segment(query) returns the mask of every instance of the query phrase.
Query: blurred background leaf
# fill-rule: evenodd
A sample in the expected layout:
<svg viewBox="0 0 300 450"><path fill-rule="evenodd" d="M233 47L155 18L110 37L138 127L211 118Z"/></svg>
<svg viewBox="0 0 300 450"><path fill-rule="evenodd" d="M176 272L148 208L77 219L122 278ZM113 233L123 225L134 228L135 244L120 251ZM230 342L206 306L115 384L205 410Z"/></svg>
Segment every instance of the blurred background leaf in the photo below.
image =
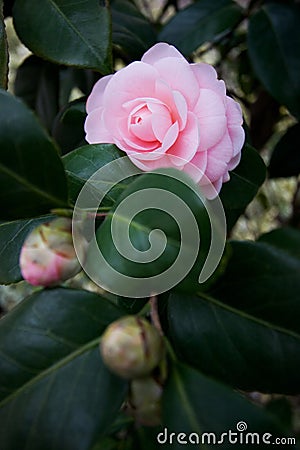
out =
<svg viewBox="0 0 300 450"><path fill-rule="evenodd" d="M112 22L112 34L113 44L119 48L122 56L129 62L135 60L140 59L144 52L156 42L156 35L153 27L150 23L140 12L133 2L126 0L111 0Z"/></svg>
<svg viewBox="0 0 300 450"><path fill-rule="evenodd" d="M0 102L1 106L0 117L0 144L1 148L0 157L0 217L6 220L33 217L44 213L48 213L51 208L67 206L67 185L63 166L56 147L30 110L28 110L22 102L5 91L0 91Z"/></svg>
<svg viewBox="0 0 300 450"><path fill-rule="evenodd" d="M299 76L300 68L300 6L289 2L282 3L268 2L261 7L250 19L248 38L249 55L255 71L260 80L273 97L283 104L299 119L300 115L300 80Z"/></svg>
<svg viewBox="0 0 300 450"><path fill-rule="evenodd" d="M234 2L230 0L214 0L213 2L209 0L198 0L198 1L179 11L163 28L158 37L159 40L167 42L177 47L184 55L189 55L204 43L213 41L225 35L229 32L241 21L243 17L241 8Z"/></svg>
<svg viewBox="0 0 300 450"><path fill-rule="evenodd" d="M300 172L300 150L299 146L300 138L300 124L298 123L293 126L288 128L286 132L279 141L274 148L271 157L268 169L269 169L269 174L271 178L284 177L298 176Z"/></svg>

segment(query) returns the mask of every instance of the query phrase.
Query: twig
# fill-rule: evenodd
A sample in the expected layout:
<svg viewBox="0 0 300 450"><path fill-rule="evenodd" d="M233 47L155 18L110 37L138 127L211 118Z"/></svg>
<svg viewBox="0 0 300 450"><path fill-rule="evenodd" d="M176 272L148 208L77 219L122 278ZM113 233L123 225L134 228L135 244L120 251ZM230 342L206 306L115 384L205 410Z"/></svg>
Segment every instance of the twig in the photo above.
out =
<svg viewBox="0 0 300 450"><path fill-rule="evenodd" d="M154 325L162 336L164 335L161 324L158 311L158 300L156 295L154 295L150 297L150 314L153 325Z"/></svg>

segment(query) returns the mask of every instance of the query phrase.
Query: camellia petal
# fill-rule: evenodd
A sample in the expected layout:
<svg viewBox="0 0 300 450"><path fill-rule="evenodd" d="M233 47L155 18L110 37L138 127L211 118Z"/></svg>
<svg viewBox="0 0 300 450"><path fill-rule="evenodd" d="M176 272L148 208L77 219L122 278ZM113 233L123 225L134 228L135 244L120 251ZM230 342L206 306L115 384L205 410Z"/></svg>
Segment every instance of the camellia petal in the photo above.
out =
<svg viewBox="0 0 300 450"><path fill-rule="evenodd" d="M172 147L170 154L170 159L175 166L181 166L188 163L195 155L197 151L199 144L199 126L197 117L193 113L189 112L186 126L183 131L179 133L178 138Z"/></svg>
<svg viewBox="0 0 300 450"><path fill-rule="evenodd" d="M218 178L222 177L227 170L228 162L232 159L232 155L233 151L230 138L227 132L226 133L220 142L215 146L208 151L208 158L206 172L207 177L214 183Z"/></svg>
<svg viewBox="0 0 300 450"><path fill-rule="evenodd" d="M149 105L149 108L151 108L153 113L151 118L153 131L157 139L162 143L169 129L172 125L172 119L170 113L170 112L166 106L160 105Z"/></svg>
<svg viewBox="0 0 300 450"><path fill-rule="evenodd" d="M197 102L199 87L197 80L194 74L186 60L172 57L168 57L163 59L158 60L154 65L162 79L166 80L171 89L175 91L179 91L184 97L187 103L189 109L192 110Z"/></svg>
<svg viewBox="0 0 300 450"><path fill-rule="evenodd" d="M245 139L245 134L244 130L241 125L242 125L242 114L240 105L231 98L227 96L226 99L227 109L226 113L229 133L232 142L233 148L233 155L236 156L240 151L243 146Z"/></svg>
<svg viewBox="0 0 300 450"><path fill-rule="evenodd" d="M172 164L170 160L170 156L168 154L160 153L156 159L150 160L144 160L139 158L137 159L132 155L128 155L133 164L137 166L140 169L144 171L150 171L155 170L161 168L165 168L172 167Z"/></svg>
<svg viewBox="0 0 300 450"><path fill-rule="evenodd" d="M178 139L179 130L179 126L177 122L175 122L169 129L164 138L161 149L164 152L171 148L176 141L177 137Z"/></svg>
<svg viewBox="0 0 300 450"><path fill-rule="evenodd" d="M211 65L204 63L195 63L191 64L191 68L198 81L199 85L204 89L208 89L212 90L217 93L222 97L226 95L226 89L225 84L223 80L218 80L216 71Z"/></svg>
<svg viewBox="0 0 300 450"><path fill-rule="evenodd" d="M182 59L184 59L183 55L178 51L175 47L165 43L158 43L152 47L146 52L145 53L141 59L141 61L146 63L152 65L157 61L160 59L170 57L174 57Z"/></svg>
<svg viewBox="0 0 300 450"><path fill-rule="evenodd" d="M226 130L227 120L225 107L223 99L217 94L215 92L208 89L201 89L197 103L194 109L194 112L197 116L199 120L201 137L200 140L200 150L206 150L217 144L223 136Z"/></svg>
<svg viewBox="0 0 300 450"><path fill-rule="evenodd" d="M193 179L198 183L203 177L205 173L207 165L207 152L197 152L193 158L190 162L190 164L187 164L186 170Z"/></svg>
<svg viewBox="0 0 300 450"><path fill-rule="evenodd" d="M101 107L103 107L103 96L107 85L113 76L114 75L108 75L103 77L95 83L90 96L88 98L86 105L86 110L88 114L92 112L92 111Z"/></svg>
<svg viewBox="0 0 300 450"><path fill-rule="evenodd" d="M184 97L181 93L177 91L173 91L174 103L175 101L176 108L178 115L178 119L179 127L180 131L184 129L186 125L187 121L188 111L187 104Z"/></svg>
<svg viewBox="0 0 300 450"><path fill-rule="evenodd" d="M239 153L231 159L228 164L228 170L230 171L234 169L239 164L241 157L241 153Z"/></svg>
<svg viewBox="0 0 300 450"><path fill-rule="evenodd" d="M86 139L90 144L97 143L113 143L113 138L111 134L106 127L104 121L102 117L104 110L103 106L99 108L92 110L88 115L85 124Z"/></svg>
<svg viewBox="0 0 300 450"><path fill-rule="evenodd" d="M123 104L127 101L143 97L153 97L155 93L155 83L158 76L157 70L151 65L140 62L134 62L114 74L109 83L104 93L104 105L108 108L111 106Z"/></svg>
<svg viewBox="0 0 300 450"><path fill-rule="evenodd" d="M89 143L104 142L113 143L123 150L137 167L146 171L161 167L176 167L189 173L203 188L209 198L216 196L224 182L229 180L229 172L239 163L241 151L245 138L241 108L236 101L227 96L224 82L218 79L217 73L213 67L204 63L196 63L190 64L176 48L165 43L158 43L148 50L139 62L133 62L113 75L103 78L97 82L87 102L88 115L85 124L86 138Z"/></svg>

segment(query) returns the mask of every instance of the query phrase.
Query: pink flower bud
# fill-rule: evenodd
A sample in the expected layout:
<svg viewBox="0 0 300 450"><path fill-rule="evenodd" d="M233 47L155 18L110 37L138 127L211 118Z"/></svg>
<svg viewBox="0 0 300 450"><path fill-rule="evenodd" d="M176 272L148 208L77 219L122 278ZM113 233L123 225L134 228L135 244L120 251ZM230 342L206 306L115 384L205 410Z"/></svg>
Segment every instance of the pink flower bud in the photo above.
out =
<svg viewBox="0 0 300 450"><path fill-rule="evenodd" d="M147 375L159 364L164 355L164 348L162 338L155 327L154 327L146 320L142 318L134 316L128 316L114 322L108 327L103 335L100 345L100 349L104 363L114 372L120 376L128 379L140 377Z"/></svg>
<svg viewBox="0 0 300 450"><path fill-rule="evenodd" d="M80 271L81 267L76 255L72 238L72 221L68 218L57 218L50 222L44 223L35 228L27 237L22 248L19 261L22 275L24 279L33 285L48 286L53 286L72 277ZM86 248L87 242L83 238L82 245Z"/></svg>

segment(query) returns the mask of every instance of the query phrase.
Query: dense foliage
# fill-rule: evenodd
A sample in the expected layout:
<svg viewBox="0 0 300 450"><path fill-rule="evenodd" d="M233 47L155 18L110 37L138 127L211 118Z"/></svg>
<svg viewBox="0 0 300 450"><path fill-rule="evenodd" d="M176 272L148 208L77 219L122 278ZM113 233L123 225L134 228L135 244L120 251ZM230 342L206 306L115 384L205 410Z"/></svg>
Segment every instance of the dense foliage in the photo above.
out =
<svg viewBox="0 0 300 450"><path fill-rule="evenodd" d="M246 140L240 164L231 173L231 180L223 185L220 195L227 221L227 243L218 269L208 281L199 285L197 279L209 250L211 232L203 204L176 181L163 182L158 175L124 173L125 181L113 189L100 206L96 225L98 242L111 265L128 276L147 277L164 270L175 259L174 248L178 250L180 235L161 209L137 215L129 226L131 241L142 251L151 231L162 226L168 242L156 265L132 263L115 251L109 228L113 212L124 199L148 187L174 192L193 212L201 229L201 248L190 273L169 291L161 293L149 307L148 298L131 298L98 289L94 292L65 285L37 290L0 320L0 448L4 450L83 450L152 449L164 447L157 442L157 435L167 427L170 433L196 433L237 431L237 423L244 421L249 432L272 433L272 439L295 436L290 400L300 393L300 276L299 191L295 192L291 215L283 226L260 236L256 241L237 241L230 238L234 225L257 194L266 176L274 178L298 176L300 171L299 143L300 93L300 8L297 1L267 1L199 0L182 7L179 2L169 0L153 8L152 2L84 0L0 0L0 284L7 285L22 281L18 259L23 243L30 230L58 215L71 215L82 186L97 170L125 155L113 144L86 144L84 130L86 99L98 79L140 58L154 43L162 41L175 45L189 61L210 61L226 82L229 94L242 104L245 119ZM130 313L159 319L167 344L167 367L160 368L163 387L161 425L150 427L140 424L124 411L129 383L110 372L102 361L99 350L101 335L110 323ZM7 91L8 71L8 52L4 16L11 16L20 41L33 53L18 67L12 93ZM267 142L271 155L267 168L260 155ZM267 403L252 401L263 396L252 392L274 394ZM102 179L104 190L110 190L112 179ZM108 286L120 283L109 273ZM181 444L174 438L170 448L181 448ZM105 266L94 268L105 278ZM225 440L219 447L231 448L232 444ZM127 228L121 216L118 226ZM81 94L70 101L75 90ZM95 255L89 254L90 267ZM251 447L264 447L262 442ZM196 447L190 442L185 448Z"/></svg>

